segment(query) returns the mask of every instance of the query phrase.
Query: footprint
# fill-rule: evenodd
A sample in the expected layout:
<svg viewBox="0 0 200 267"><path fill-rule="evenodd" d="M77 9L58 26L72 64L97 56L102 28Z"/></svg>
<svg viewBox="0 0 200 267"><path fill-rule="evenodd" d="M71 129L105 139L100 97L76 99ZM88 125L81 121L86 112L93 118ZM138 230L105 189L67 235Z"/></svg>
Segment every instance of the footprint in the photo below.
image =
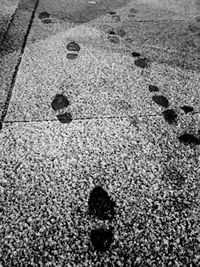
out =
<svg viewBox="0 0 200 267"><path fill-rule="evenodd" d="M70 103L69 102L67 98L67 97L62 94L57 94L54 98L51 104L52 107L54 111L68 107Z"/></svg>
<svg viewBox="0 0 200 267"><path fill-rule="evenodd" d="M116 32L112 30L111 30L107 32L109 33L108 34L112 35L116 35Z"/></svg>
<svg viewBox="0 0 200 267"><path fill-rule="evenodd" d="M72 41L73 42L68 43L67 48L68 51L79 52L80 51L80 47L76 42Z"/></svg>
<svg viewBox="0 0 200 267"><path fill-rule="evenodd" d="M116 44L120 42L120 41L119 37L118 37L114 35L109 35L108 38L108 40L112 43Z"/></svg>
<svg viewBox="0 0 200 267"><path fill-rule="evenodd" d="M134 62L137 67L143 68L143 69L148 67L148 62L146 58L138 58L140 59L136 59Z"/></svg>
<svg viewBox="0 0 200 267"><path fill-rule="evenodd" d="M68 42L67 49L69 51L71 52L66 55L67 59L73 60L77 58L78 57L78 53L80 50L80 46L75 42L73 41L69 43Z"/></svg>
<svg viewBox="0 0 200 267"><path fill-rule="evenodd" d="M78 56L78 54L74 53L68 53L66 56L67 59L73 60L77 58Z"/></svg>
<svg viewBox="0 0 200 267"><path fill-rule="evenodd" d="M185 106L187 105L180 107L186 114L193 111L194 110L193 107L189 106Z"/></svg>
<svg viewBox="0 0 200 267"><path fill-rule="evenodd" d="M111 15L115 15L117 13L114 11L109 11L108 13Z"/></svg>
<svg viewBox="0 0 200 267"><path fill-rule="evenodd" d="M50 14L47 12L42 12L38 14L38 18L42 20L50 17Z"/></svg>
<svg viewBox="0 0 200 267"><path fill-rule="evenodd" d="M117 31L117 33L120 37L124 37L126 34L126 32L124 30L120 29Z"/></svg>
<svg viewBox="0 0 200 267"><path fill-rule="evenodd" d="M136 52L132 52L132 56L135 57L140 57L142 55L140 53Z"/></svg>
<svg viewBox="0 0 200 267"><path fill-rule="evenodd" d="M149 85L149 91L152 92L159 92L159 88L155 85Z"/></svg>
<svg viewBox="0 0 200 267"><path fill-rule="evenodd" d="M138 10L137 10L133 8L132 7L129 11L129 13L138 13Z"/></svg>
<svg viewBox="0 0 200 267"><path fill-rule="evenodd" d="M91 215L96 217L100 220L111 220L114 218L115 214L115 203L114 201L110 199L107 192L101 187L99 186L97 186L91 191L90 196L88 201L89 215Z"/></svg>
<svg viewBox="0 0 200 267"><path fill-rule="evenodd" d="M121 21L121 19L119 15L114 14L113 16L112 14L112 18L116 21L114 22L117 22Z"/></svg>
<svg viewBox="0 0 200 267"><path fill-rule="evenodd" d="M72 120L72 115L71 114L66 112L67 113L57 115L58 120L62 123L64 124L65 123L70 123Z"/></svg>
<svg viewBox="0 0 200 267"><path fill-rule="evenodd" d="M49 24L53 22L52 21L49 17L49 19L45 19L41 21L45 24Z"/></svg>
<svg viewBox="0 0 200 267"><path fill-rule="evenodd" d="M134 18L136 16L133 14L128 14L128 18Z"/></svg>
<svg viewBox="0 0 200 267"><path fill-rule="evenodd" d="M200 145L200 139L199 139L193 135L191 134L186 133L182 135L178 137L178 138L180 142L185 144L186 145L192 145L190 144L196 145Z"/></svg>
<svg viewBox="0 0 200 267"><path fill-rule="evenodd" d="M167 108L169 106L169 102L167 98L161 95L156 95L152 96L153 101L157 104L165 108Z"/></svg>
<svg viewBox="0 0 200 267"><path fill-rule="evenodd" d="M112 230L111 229L99 228L98 229L94 229L91 231L90 238L92 244L95 249L96 250L100 252L106 252L110 247L114 239L114 235Z"/></svg>
<svg viewBox="0 0 200 267"><path fill-rule="evenodd" d="M162 113L164 117L165 120L170 124L176 123L176 120L178 116L177 116L176 112L172 109L168 109L162 112Z"/></svg>

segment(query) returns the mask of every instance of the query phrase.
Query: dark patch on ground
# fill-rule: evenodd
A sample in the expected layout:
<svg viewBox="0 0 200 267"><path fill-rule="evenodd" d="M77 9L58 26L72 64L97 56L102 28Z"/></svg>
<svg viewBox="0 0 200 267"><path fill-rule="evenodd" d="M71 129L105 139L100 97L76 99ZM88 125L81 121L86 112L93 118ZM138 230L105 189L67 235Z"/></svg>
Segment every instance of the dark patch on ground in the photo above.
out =
<svg viewBox="0 0 200 267"><path fill-rule="evenodd" d="M137 52L132 52L132 54L130 54L134 57L138 57L142 55L141 54ZM126 40L127 42L127 39ZM132 39L131 40L132 42Z"/></svg>
<svg viewBox="0 0 200 267"><path fill-rule="evenodd" d="M172 109L168 109L162 112L162 113L165 120L170 124L176 123L177 116L176 112Z"/></svg>
<svg viewBox="0 0 200 267"><path fill-rule="evenodd" d="M139 58L141 59L136 59L134 62L137 67L143 68L143 69L148 67L148 62L146 58Z"/></svg>
<svg viewBox="0 0 200 267"><path fill-rule="evenodd" d="M65 123L70 123L73 119L72 120L72 115L71 114L66 112L67 113L57 115L58 120L62 123L64 124Z"/></svg>
<svg viewBox="0 0 200 267"><path fill-rule="evenodd" d="M109 35L108 38L108 40L112 43L116 44L120 42L120 40L117 36L111 35Z"/></svg>
<svg viewBox="0 0 200 267"><path fill-rule="evenodd" d="M52 20L49 18L50 19L46 19L40 20L43 22L41 23L48 24L52 23Z"/></svg>
<svg viewBox="0 0 200 267"><path fill-rule="evenodd" d="M47 12L40 12L38 15L39 20L40 19L44 19L49 18L50 14Z"/></svg>
<svg viewBox="0 0 200 267"><path fill-rule="evenodd" d="M126 34L126 32L124 30L120 29L117 31L117 33L120 37L124 37Z"/></svg>
<svg viewBox="0 0 200 267"><path fill-rule="evenodd" d="M180 142L185 144L186 145L192 145L190 144L196 145L200 145L200 139L199 139L193 135L191 134L186 133L182 135L178 137L178 138Z"/></svg>
<svg viewBox="0 0 200 267"><path fill-rule="evenodd" d="M193 111L194 110L193 107L189 106L185 106L187 105L180 107L186 114Z"/></svg>
<svg viewBox="0 0 200 267"><path fill-rule="evenodd" d="M101 220L111 220L114 218L115 214L115 202L109 197L107 192L101 187L99 186L97 186L91 191L90 196L88 202L88 204L89 214L96 217Z"/></svg>
<svg viewBox="0 0 200 267"><path fill-rule="evenodd" d="M80 51L80 47L76 42L72 41L73 42L68 43L67 48L69 51L75 51L73 52L77 51L76 52Z"/></svg>
<svg viewBox="0 0 200 267"><path fill-rule="evenodd" d="M113 230L108 229L101 228L97 229L93 229L91 232L90 237L91 242L95 249L96 250L100 252L104 252L107 251L110 247L114 239L114 235L112 231Z"/></svg>
<svg viewBox="0 0 200 267"><path fill-rule="evenodd" d="M169 102L167 98L165 96L159 95L154 95L153 97L152 95L152 100L157 104L163 107L167 108L169 106Z"/></svg>
<svg viewBox="0 0 200 267"><path fill-rule="evenodd" d="M67 59L73 60L77 58L78 56L78 54L74 53L68 53L66 56Z"/></svg>
<svg viewBox="0 0 200 267"><path fill-rule="evenodd" d="M155 85L149 85L149 91L152 92L159 92L159 88Z"/></svg>
<svg viewBox="0 0 200 267"><path fill-rule="evenodd" d="M58 111L57 110L65 108L69 106L69 102L67 98L67 97L62 94L57 94L54 98L51 104L52 107L54 111Z"/></svg>

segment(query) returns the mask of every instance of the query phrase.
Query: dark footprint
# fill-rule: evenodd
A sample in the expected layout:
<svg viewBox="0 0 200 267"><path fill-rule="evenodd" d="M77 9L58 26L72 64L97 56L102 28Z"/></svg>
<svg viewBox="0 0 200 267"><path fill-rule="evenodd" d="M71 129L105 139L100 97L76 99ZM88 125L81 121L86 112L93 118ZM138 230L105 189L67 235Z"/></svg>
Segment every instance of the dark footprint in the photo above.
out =
<svg viewBox="0 0 200 267"><path fill-rule="evenodd" d="M143 59L136 59L134 62L137 67L143 68L147 68L148 67L148 63L146 58L141 58Z"/></svg>
<svg viewBox="0 0 200 267"><path fill-rule="evenodd" d="M176 123L177 115L173 109L169 109L162 112L162 113L164 117L165 120L170 124Z"/></svg>
<svg viewBox="0 0 200 267"><path fill-rule="evenodd" d="M72 120L72 115L69 113L63 113L65 114L61 114L57 115L58 120L62 123L64 124L65 123L70 123Z"/></svg>
<svg viewBox="0 0 200 267"><path fill-rule="evenodd" d="M130 18L134 18L136 16L133 14L128 14L129 19Z"/></svg>
<svg viewBox="0 0 200 267"><path fill-rule="evenodd" d="M111 15L115 15L117 13L113 11L111 11L107 12Z"/></svg>
<svg viewBox="0 0 200 267"><path fill-rule="evenodd" d="M194 110L193 107L189 106L181 106L183 107L179 107L186 113L188 113L193 111Z"/></svg>
<svg viewBox="0 0 200 267"><path fill-rule="evenodd" d="M119 38L117 36L111 35L109 37L108 35L108 40L112 43L116 44L120 42Z"/></svg>
<svg viewBox="0 0 200 267"><path fill-rule="evenodd" d="M163 107L167 108L169 106L169 102L167 98L161 95L156 95L152 96L153 101L157 104Z"/></svg>
<svg viewBox="0 0 200 267"><path fill-rule="evenodd" d="M46 19L42 20L42 23L47 24L53 23L52 22L52 20L50 19Z"/></svg>
<svg viewBox="0 0 200 267"><path fill-rule="evenodd" d="M78 56L78 54L74 53L69 53L66 55L67 59L73 60L77 58Z"/></svg>
<svg viewBox="0 0 200 267"><path fill-rule="evenodd" d="M112 17L116 22L121 21L121 19L119 15L112 15Z"/></svg>
<svg viewBox="0 0 200 267"><path fill-rule="evenodd" d="M62 94L57 94L54 98L54 99L51 104L52 107L54 111L58 111L57 110L65 108L69 106L69 102L67 98L67 97Z"/></svg>
<svg viewBox="0 0 200 267"><path fill-rule="evenodd" d="M152 92L158 92L159 90L159 88L155 85L149 85L149 91Z"/></svg>
<svg viewBox="0 0 200 267"><path fill-rule="evenodd" d="M42 20L43 19L49 18L50 14L47 12L41 12L40 14L39 12L38 18Z"/></svg>
<svg viewBox="0 0 200 267"><path fill-rule="evenodd" d="M138 13L138 10L137 10L133 8L132 7L129 11L129 13Z"/></svg>
<svg viewBox="0 0 200 267"><path fill-rule="evenodd" d="M138 57L142 55L141 54L137 52L132 52L132 56L134 57Z"/></svg>
<svg viewBox="0 0 200 267"><path fill-rule="evenodd" d="M112 231L113 230L109 230L102 228L98 228L100 229L94 229L91 231L90 238L92 244L95 249L96 250L100 252L104 252L108 250L110 247L114 239L114 235Z"/></svg>
<svg viewBox="0 0 200 267"><path fill-rule="evenodd" d="M97 217L98 219L103 220L111 220L114 218L115 214L115 202L111 200L107 193L102 187L98 186L97 186L91 191L90 196L88 202L89 211L89 215L92 215Z"/></svg>
<svg viewBox="0 0 200 267"><path fill-rule="evenodd" d="M107 32L109 33L107 34L114 35L117 33L115 31L111 30Z"/></svg>
<svg viewBox="0 0 200 267"><path fill-rule="evenodd" d="M186 145L192 145L190 144L199 145L200 143L200 139L199 139L196 137L194 135L185 133L185 134L182 135L178 137L178 138L180 142L185 144Z"/></svg>
<svg viewBox="0 0 200 267"><path fill-rule="evenodd" d="M80 46L75 42L72 42L68 43L67 47L68 51L79 52L80 50Z"/></svg>
<svg viewBox="0 0 200 267"><path fill-rule="evenodd" d="M124 37L126 34L127 33L123 30L121 29L117 31L117 33L120 37Z"/></svg>

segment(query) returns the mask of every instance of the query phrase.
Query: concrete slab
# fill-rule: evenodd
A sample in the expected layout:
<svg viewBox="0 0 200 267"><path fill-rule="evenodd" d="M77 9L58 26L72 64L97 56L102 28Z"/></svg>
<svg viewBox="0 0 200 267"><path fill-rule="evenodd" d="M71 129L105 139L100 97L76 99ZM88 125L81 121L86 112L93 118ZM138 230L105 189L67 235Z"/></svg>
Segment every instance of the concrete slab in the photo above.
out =
<svg viewBox="0 0 200 267"><path fill-rule="evenodd" d="M170 262L170 256L179 263L186 262L198 263L199 237L200 200L199 196L200 154L199 146L186 146L178 141L178 136L186 131L196 135L200 127L199 115L191 116L186 115L181 118L177 127L169 126L157 116L140 118L133 124L128 118L118 119L109 119L77 120L68 125L62 125L57 122L6 123L0 135L1 182L0 180L2 223L2 241L0 246L3 250L2 262L14 264L40 261L47 262L53 266L62 266L67 263L85 266L95 266L101 262L109 262L113 264L136 263L146 264L149 260L159 262L160 267ZM107 190L116 203L116 216L112 222L96 220L88 215L88 206L87 202L91 191L96 185L100 185ZM113 227L114 235L114 241L110 249L105 253L94 252L89 239L90 231L98 226ZM192 239L189 255L185 246ZM179 175L180 181L172 181L172 176L176 180ZM178 188L174 188L174 183L178 182Z"/></svg>
<svg viewBox="0 0 200 267"><path fill-rule="evenodd" d="M139 115L152 115L159 114L164 109L151 101L153 94L149 92L148 87L152 83L160 87L160 93L168 98L171 107L179 109L180 105L192 105L197 113L200 109L199 103L200 95L198 88L199 84L199 75L195 72L182 69L177 67L176 69L163 63L152 62L150 57L150 63L148 68L143 70L134 64L135 59L128 53L123 55L123 43L119 44L111 44L108 40L107 34L94 28L84 25L72 29L40 42L30 45L26 49L18 75L13 93L6 120L12 121L25 120L50 120L55 119L55 113L51 107L51 103L57 93L63 93L68 97L71 104L68 109L73 115L74 118L90 117L125 116L134 114ZM81 48L77 60L73 61L66 58L67 50L66 46L72 39L80 44Z"/></svg>

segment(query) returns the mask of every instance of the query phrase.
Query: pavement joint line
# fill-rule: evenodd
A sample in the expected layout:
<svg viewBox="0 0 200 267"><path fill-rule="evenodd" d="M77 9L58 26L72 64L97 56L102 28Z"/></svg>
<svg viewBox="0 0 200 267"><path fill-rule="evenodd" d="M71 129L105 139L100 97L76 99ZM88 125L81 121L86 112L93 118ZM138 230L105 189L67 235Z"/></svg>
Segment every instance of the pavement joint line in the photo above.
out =
<svg viewBox="0 0 200 267"><path fill-rule="evenodd" d="M144 118L149 117L147 118L156 117L162 117L162 116L158 114L154 114L138 115L138 116L134 114L131 116L113 116L97 117L93 117L77 118L72 121L76 121L92 120L105 119L114 119L133 118L131 117L136 116L138 118ZM44 122L58 122L58 120L56 119L44 119L40 120L28 120L10 121L4 121L4 124L24 123ZM190 115L200 114L200 112L194 112Z"/></svg>
<svg viewBox="0 0 200 267"><path fill-rule="evenodd" d="M39 4L39 0L36 0L36 2L33 10L32 13L29 23L24 39L21 49L19 58L17 63L15 67L15 70L13 74L9 90L8 91L7 97L4 105L3 110L1 117L0 122L3 122L7 114L8 109L10 101L12 96L12 92L15 84L16 79L20 64L21 64L22 57L24 53L28 37L28 36L30 32L31 28L35 15L37 9ZM12 19L12 23L14 19L14 17L15 13L16 15L17 10L17 8L14 13ZM9 26L8 31L9 29L11 24L10 22ZM6 34L4 37L5 38Z"/></svg>

